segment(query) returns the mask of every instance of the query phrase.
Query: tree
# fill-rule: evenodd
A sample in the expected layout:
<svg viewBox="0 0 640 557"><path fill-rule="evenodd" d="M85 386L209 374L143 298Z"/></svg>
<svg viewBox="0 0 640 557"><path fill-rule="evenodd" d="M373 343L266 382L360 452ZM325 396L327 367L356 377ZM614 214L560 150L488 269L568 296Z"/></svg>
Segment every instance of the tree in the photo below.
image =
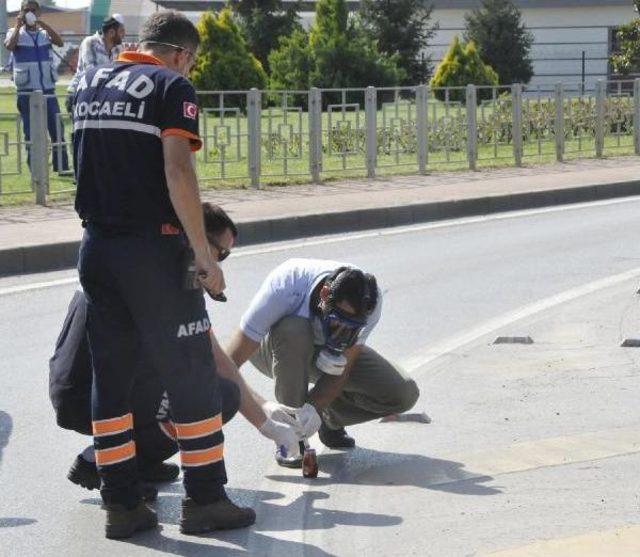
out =
<svg viewBox="0 0 640 557"><path fill-rule="evenodd" d="M398 54L398 66L404 69L407 74L403 84L414 85L424 83L432 71L431 57L423 53L438 29L438 24L430 24L433 7L425 4L422 0L361 0L359 15L361 24L371 40L376 40L380 51L389 55Z"/></svg>
<svg viewBox="0 0 640 557"><path fill-rule="evenodd" d="M521 13L511 0L483 0L480 8L465 16L466 24L465 40L474 42L477 46L481 58L498 73L501 84L528 83L533 75L533 65L530 56L530 50L533 43L533 36L521 20Z"/></svg>
<svg viewBox="0 0 640 557"><path fill-rule="evenodd" d="M379 52L375 42L369 39L349 18L345 0L318 0L316 7L316 16L309 33L299 30L289 37L282 40L278 49L274 50L270 55L271 73L271 87L281 89L307 89L311 87L336 88L375 86L391 86L400 83L406 74L397 65L397 55L391 56Z"/></svg>
<svg viewBox="0 0 640 557"><path fill-rule="evenodd" d="M230 8L225 8L217 13L205 12L199 21L197 27L201 42L196 59L196 64L191 75L195 88L203 90L246 90L252 88L264 88L267 81L267 76L261 64L249 51L239 28L235 22ZM206 105L214 100L205 96L202 104Z"/></svg>
<svg viewBox="0 0 640 557"><path fill-rule="evenodd" d="M448 99L452 101L464 102L466 98L466 92L465 87L470 84L478 86L497 86L499 82L498 74L488 65L482 61L474 43L470 42L464 45L456 35L445 56L436 70L435 74L430 83L436 97L441 100ZM477 99L492 98L491 89L478 89L477 94ZM445 88L450 88L448 98Z"/></svg>
<svg viewBox="0 0 640 557"><path fill-rule="evenodd" d="M282 38L279 48L273 50L268 58L271 70L270 83L270 88L276 90L293 90L308 89L311 85L310 77L314 66L314 60L312 50L309 43L309 34L302 29L297 29L290 36Z"/></svg>
<svg viewBox="0 0 640 557"><path fill-rule="evenodd" d="M616 32L616 51L611 57L611 62L615 72L625 75L632 73L640 73L640 18L633 21L618 28ZM636 4L640 4L640 0Z"/></svg>
<svg viewBox="0 0 640 557"><path fill-rule="evenodd" d="M281 0L234 0L231 5L238 17L240 25L250 50L262 64L266 71L269 71L268 58L269 54L278 44L280 39L291 35L293 31L300 28L298 13L299 6L297 2L285 9Z"/></svg>

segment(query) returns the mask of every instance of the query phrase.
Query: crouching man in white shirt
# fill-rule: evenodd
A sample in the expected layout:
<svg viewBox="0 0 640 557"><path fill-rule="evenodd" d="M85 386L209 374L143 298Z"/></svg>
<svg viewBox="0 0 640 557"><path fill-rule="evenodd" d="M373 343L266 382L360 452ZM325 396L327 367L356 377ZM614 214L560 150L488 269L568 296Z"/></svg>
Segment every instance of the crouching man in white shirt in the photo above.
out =
<svg viewBox="0 0 640 557"><path fill-rule="evenodd" d="M238 368L248 360L261 372L275 380L275 396L279 404L267 403L263 408L275 418L295 412L300 436L305 439L318 432L322 443L331 448L353 448L356 442L344 431L346 426L409 410L418 399L419 391L414 381L401 370L364 343L379 319L382 309L382 294L374 277L351 265L329 260L290 259L273 270L264 281L241 320L240 326L227 351ZM278 449L276 459L281 466L300 467L303 460L299 453Z"/></svg>

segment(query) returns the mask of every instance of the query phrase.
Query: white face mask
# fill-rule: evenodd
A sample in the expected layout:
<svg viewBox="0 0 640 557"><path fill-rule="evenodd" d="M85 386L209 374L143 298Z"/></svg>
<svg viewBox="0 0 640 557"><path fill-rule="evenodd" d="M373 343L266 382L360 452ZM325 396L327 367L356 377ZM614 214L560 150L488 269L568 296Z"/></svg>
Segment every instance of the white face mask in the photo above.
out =
<svg viewBox="0 0 640 557"><path fill-rule="evenodd" d="M36 15L33 12L29 11L25 13L24 19L26 23L28 26L32 26L36 23L37 19Z"/></svg>

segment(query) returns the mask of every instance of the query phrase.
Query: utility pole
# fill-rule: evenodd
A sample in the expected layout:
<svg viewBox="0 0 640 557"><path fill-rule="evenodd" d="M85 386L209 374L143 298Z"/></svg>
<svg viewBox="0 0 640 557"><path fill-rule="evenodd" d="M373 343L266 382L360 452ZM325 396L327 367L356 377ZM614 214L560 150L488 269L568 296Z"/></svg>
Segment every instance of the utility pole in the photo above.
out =
<svg viewBox="0 0 640 557"><path fill-rule="evenodd" d="M0 39L3 43L6 37L6 33L8 29L7 6L6 0L0 0ZM0 63L3 68L8 62L8 52L4 46L0 44Z"/></svg>

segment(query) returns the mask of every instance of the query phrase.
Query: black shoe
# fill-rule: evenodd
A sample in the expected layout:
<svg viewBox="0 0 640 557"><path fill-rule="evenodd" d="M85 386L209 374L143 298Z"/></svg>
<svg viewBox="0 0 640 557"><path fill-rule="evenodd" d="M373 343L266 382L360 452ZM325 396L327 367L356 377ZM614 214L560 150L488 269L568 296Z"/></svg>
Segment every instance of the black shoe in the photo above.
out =
<svg viewBox="0 0 640 557"><path fill-rule="evenodd" d="M116 504L106 505L107 515L105 533L107 538L112 539L121 539L131 537L135 532L147 530L154 528L158 525L157 514L142 501L133 509L128 509L123 505Z"/></svg>
<svg viewBox="0 0 640 557"><path fill-rule="evenodd" d="M256 516L254 509L240 507L236 505L225 496L216 502L202 505L187 497L182 502L182 516L180 522L180 533L185 534L201 534L217 530L224 530L248 527L255 522Z"/></svg>
<svg viewBox="0 0 640 557"><path fill-rule="evenodd" d="M73 483L89 490L100 489L100 480L95 463L85 460L82 455L78 455L71 467L66 477Z"/></svg>
<svg viewBox="0 0 640 557"><path fill-rule="evenodd" d="M320 440L325 446L335 449L346 449L355 447L355 439L348 435L344 428L341 428L337 430L331 430L323 423L318 431Z"/></svg>
<svg viewBox="0 0 640 557"><path fill-rule="evenodd" d="M96 464L85 460L82 455L78 455L68 473L67 478L73 483L89 490L100 489L100 480L97 469ZM145 502L152 502L157 499L158 491L154 486L142 483L140 489L142 497Z"/></svg>
<svg viewBox="0 0 640 557"><path fill-rule="evenodd" d="M284 447L278 447L275 457L277 464L283 467L289 468L298 469L302 468L304 451L305 447L303 442L300 442L299 445L300 449L299 454L292 456L288 456Z"/></svg>
<svg viewBox="0 0 640 557"><path fill-rule="evenodd" d="M180 473L180 467L173 463L160 462L154 466L142 469L140 469L139 474L141 480L150 483L161 483L170 482L176 479Z"/></svg>

